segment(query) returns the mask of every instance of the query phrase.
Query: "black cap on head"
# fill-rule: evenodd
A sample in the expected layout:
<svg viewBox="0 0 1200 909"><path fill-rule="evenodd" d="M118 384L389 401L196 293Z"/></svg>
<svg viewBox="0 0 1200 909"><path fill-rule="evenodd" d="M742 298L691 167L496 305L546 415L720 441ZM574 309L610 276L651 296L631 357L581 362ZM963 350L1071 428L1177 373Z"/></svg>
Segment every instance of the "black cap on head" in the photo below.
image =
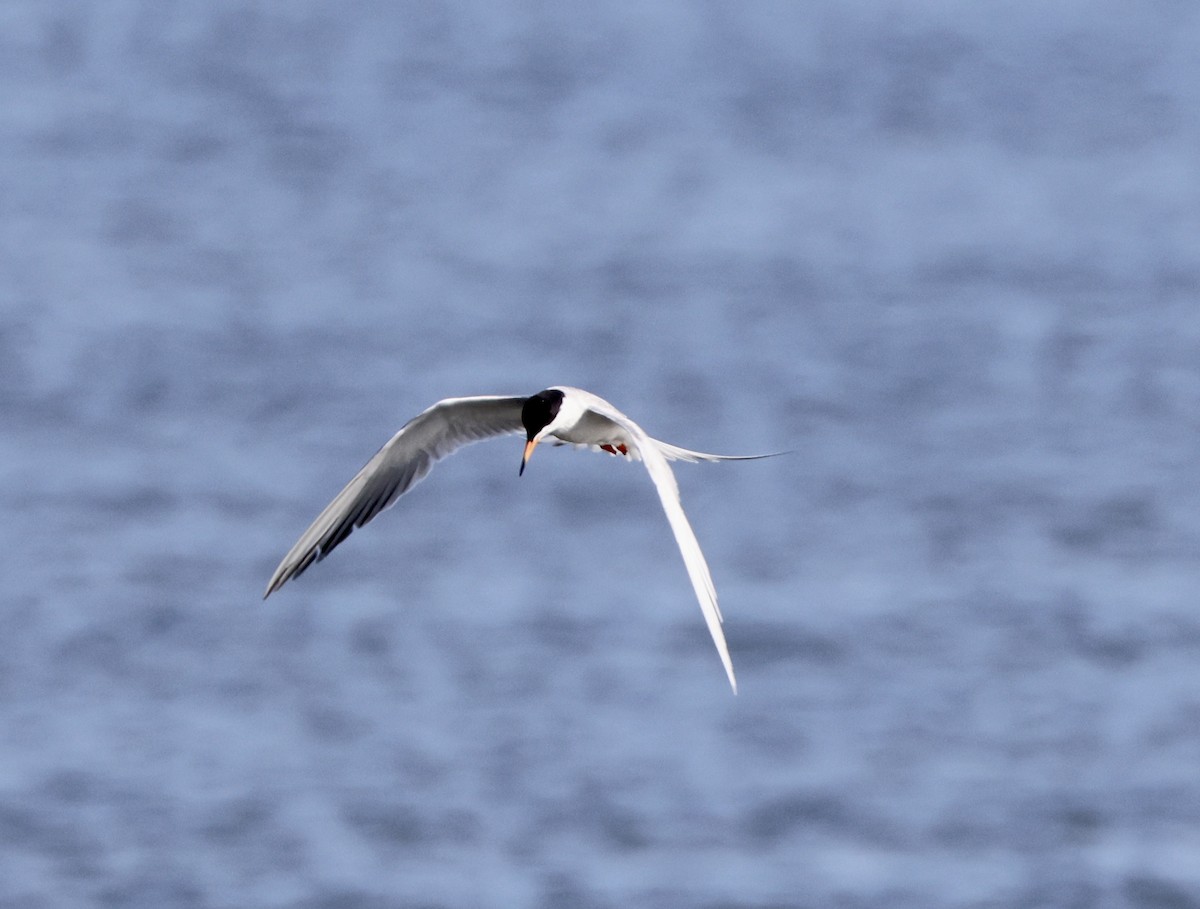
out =
<svg viewBox="0 0 1200 909"><path fill-rule="evenodd" d="M522 409L522 422L527 434L527 441L522 458L519 475L523 475L526 463L537 443L535 439L539 433L555 419L559 412L564 396L562 391L555 389L547 389L525 400Z"/></svg>
<svg viewBox="0 0 1200 909"><path fill-rule="evenodd" d="M564 395L561 390L553 389L547 389L528 398L524 403L521 416L523 425L527 433L527 438L530 442L542 429L553 421L559 412Z"/></svg>

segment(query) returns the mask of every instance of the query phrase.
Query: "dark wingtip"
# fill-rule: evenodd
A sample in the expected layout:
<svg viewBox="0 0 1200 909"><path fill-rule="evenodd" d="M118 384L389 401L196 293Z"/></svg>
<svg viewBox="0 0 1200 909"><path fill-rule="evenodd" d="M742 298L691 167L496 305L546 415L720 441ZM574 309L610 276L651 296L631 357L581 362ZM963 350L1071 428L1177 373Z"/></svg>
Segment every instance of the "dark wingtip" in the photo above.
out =
<svg viewBox="0 0 1200 909"><path fill-rule="evenodd" d="M262 599L265 600L272 594L281 588L292 575L291 573L280 576L273 576L264 593Z"/></svg>

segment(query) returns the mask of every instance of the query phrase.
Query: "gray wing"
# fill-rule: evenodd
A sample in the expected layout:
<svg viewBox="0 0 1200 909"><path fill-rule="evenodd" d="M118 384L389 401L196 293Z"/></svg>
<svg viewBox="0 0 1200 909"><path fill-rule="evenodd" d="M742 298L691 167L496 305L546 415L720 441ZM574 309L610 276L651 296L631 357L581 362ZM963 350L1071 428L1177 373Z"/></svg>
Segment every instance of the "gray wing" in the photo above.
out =
<svg viewBox="0 0 1200 909"><path fill-rule="evenodd" d="M363 526L429 473L432 465L464 445L490 438L522 431L521 412L525 397L481 396L445 399L436 403L403 426L366 464L320 514L281 561L267 586L264 598L326 556L356 528Z"/></svg>
<svg viewBox="0 0 1200 909"><path fill-rule="evenodd" d="M667 445L650 438L641 427L606 401L589 395L586 419L579 421L587 428L580 441L584 444L592 442L591 434L603 432L609 427L618 432L630 456L640 455L654 485L675 538L704 618L734 693L738 690L736 679L722 625L723 620L717 601L717 596L708 566L693 530L681 506L678 487L668 460L725 460L727 456L711 455Z"/></svg>

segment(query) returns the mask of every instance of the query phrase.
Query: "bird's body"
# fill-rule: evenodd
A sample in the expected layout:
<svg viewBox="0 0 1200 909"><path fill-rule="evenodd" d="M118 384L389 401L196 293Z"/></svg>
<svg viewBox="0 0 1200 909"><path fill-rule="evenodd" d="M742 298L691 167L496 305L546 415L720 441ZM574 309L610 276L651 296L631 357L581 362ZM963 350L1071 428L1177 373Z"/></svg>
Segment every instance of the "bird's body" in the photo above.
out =
<svg viewBox="0 0 1200 909"><path fill-rule="evenodd" d="M762 456L723 456L688 450L652 439L641 427L602 398L578 388L555 386L530 397L486 396L442 399L407 423L382 447L313 522L279 564L266 589L265 597L330 553L356 527L361 527L426 475L434 463L464 445L502 435L527 433L521 473L536 445L545 439L644 461L677 541L708 627L735 693L736 682L722 627L715 589L699 544L681 506L676 482L668 460L702 461L743 460Z"/></svg>

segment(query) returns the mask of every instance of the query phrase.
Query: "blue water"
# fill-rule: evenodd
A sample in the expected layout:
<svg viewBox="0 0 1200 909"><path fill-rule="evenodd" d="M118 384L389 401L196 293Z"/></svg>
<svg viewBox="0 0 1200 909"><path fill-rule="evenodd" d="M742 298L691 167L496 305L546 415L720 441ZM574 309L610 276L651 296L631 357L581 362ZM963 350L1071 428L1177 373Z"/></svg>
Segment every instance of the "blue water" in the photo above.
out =
<svg viewBox="0 0 1200 909"><path fill-rule="evenodd" d="M1128 907L1200 907L1200 176L1200 11L1188 2L691 4L72 2L9 0L0 9L0 565L0 907L701 907ZM645 472L605 456L541 449L518 481L518 439L469 448L305 576L263 603L261 593L279 558L335 492L404 421L443 395L534 392L553 383L592 388L665 440L710 451L794 451L766 462L677 467L685 503L714 571L742 693L731 695Z"/></svg>

